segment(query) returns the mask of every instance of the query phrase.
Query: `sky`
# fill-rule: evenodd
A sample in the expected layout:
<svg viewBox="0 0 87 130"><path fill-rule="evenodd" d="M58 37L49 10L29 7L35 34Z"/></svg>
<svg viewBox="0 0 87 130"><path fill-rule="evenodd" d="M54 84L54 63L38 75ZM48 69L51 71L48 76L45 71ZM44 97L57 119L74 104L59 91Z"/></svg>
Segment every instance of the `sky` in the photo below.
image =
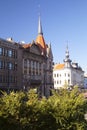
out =
<svg viewBox="0 0 87 130"><path fill-rule="evenodd" d="M87 72L87 23L87 0L0 0L0 38L7 39L8 37L12 37L14 41L18 42L23 41L25 41L25 43L29 43L36 39L36 38L38 34L38 18L40 13L44 39L47 44L51 43L53 54L55 64L56 63L63 63L63 59L65 58L65 54L67 43L69 49L70 59L74 62L78 62L79 66L81 66L83 70Z"/></svg>

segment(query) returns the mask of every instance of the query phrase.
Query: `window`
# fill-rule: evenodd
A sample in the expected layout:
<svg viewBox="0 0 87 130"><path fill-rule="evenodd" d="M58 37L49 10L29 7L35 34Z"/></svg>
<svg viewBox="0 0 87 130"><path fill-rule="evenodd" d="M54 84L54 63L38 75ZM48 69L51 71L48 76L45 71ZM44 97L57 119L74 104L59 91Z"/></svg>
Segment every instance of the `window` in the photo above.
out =
<svg viewBox="0 0 87 130"><path fill-rule="evenodd" d="M59 76L57 73L57 78Z"/></svg>
<svg viewBox="0 0 87 130"><path fill-rule="evenodd" d="M17 57L17 51L14 51L15 55L14 53L16 59Z"/></svg>
<svg viewBox="0 0 87 130"><path fill-rule="evenodd" d="M6 48L5 50L5 56L9 55L8 54L8 50Z"/></svg>
<svg viewBox="0 0 87 130"><path fill-rule="evenodd" d="M29 75L31 75L31 68L29 71Z"/></svg>
<svg viewBox="0 0 87 130"><path fill-rule="evenodd" d="M38 75L38 62L36 62L36 75Z"/></svg>
<svg viewBox="0 0 87 130"><path fill-rule="evenodd" d="M27 59L24 59L24 68L27 68Z"/></svg>
<svg viewBox="0 0 87 130"><path fill-rule="evenodd" d="M38 62L36 62L36 69L38 69Z"/></svg>
<svg viewBox="0 0 87 130"><path fill-rule="evenodd" d="M39 67L41 70L41 63L39 63Z"/></svg>
<svg viewBox="0 0 87 130"><path fill-rule="evenodd" d="M10 61L8 64L8 69L11 70L13 69L13 65Z"/></svg>
<svg viewBox="0 0 87 130"><path fill-rule="evenodd" d="M5 61L0 60L0 69L5 69Z"/></svg>
<svg viewBox="0 0 87 130"><path fill-rule="evenodd" d="M9 69L12 69L12 63L9 63Z"/></svg>
<svg viewBox="0 0 87 130"><path fill-rule="evenodd" d="M70 74L68 74L68 77L70 77Z"/></svg>
<svg viewBox="0 0 87 130"><path fill-rule="evenodd" d="M54 74L54 77L56 77L56 74Z"/></svg>
<svg viewBox="0 0 87 130"><path fill-rule="evenodd" d="M1 83L3 79L1 74L0 76L0 83Z"/></svg>
<svg viewBox="0 0 87 130"><path fill-rule="evenodd" d="M70 79L68 79L68 84L70 84Z"/></svg>
<svg viewBox="0 0 87 130"><path fill-rule="evenodd" d="M31 61L31 68L33 68L33 61Z"/></svg>
<svg viewBox="0 0 87 130"><path fill-rule="evenodd" d="M8 56L11 57L12 57L12 50L8 50Z"/></svg>
<svg viewBox="0 0 87 130"><path fill-rule="evenodd" d="M34 67L36 70L36 62L34 60Z"/></svg>
<svg viewBox="0 0 87 130"><path fill-rule="evenodd" d="M12 50L12 57L15 58L15 50Z"/></svg>
<svg viewBox="0 0 87 130"><path fill-rule="evenodd" d="M0 47L0 55L3 55L3 48Z"/></svg>
<svg viewBox="0 0 87 130"><path fill-rule="evenodd" d="M59 81L57 81L57 84L59 84Z"/></svg>
<svg viewBox="0 0 87 130"><path fill-rule="evenodd" d="M61 81L60 79L60 83L61 85Z"/></svg>
<svg viewBox="0 0 87 130"><path fill-rule="evenodd" d="M0 60L0 69L4 68L3 67L3 61Z"/></svg>
<svg viewBox="0 0 87 130"><path fill-rule="evenodd" d="M13 65L14 70L17 70L17 64L16 61Z"/></svg>

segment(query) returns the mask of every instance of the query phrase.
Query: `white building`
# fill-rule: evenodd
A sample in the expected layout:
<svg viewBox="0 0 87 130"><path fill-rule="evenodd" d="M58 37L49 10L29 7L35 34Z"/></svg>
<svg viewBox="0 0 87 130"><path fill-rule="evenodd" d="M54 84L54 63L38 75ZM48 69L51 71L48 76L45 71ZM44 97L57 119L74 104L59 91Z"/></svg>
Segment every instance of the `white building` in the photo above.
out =
<svg viewBox="0 0 87 130"><path fill-rule="evenodd" d="M87 89L87 74L84 74L84 88Z"/></svg>
<svg viewBox="0 0 87 130"><path fill-rule="evenodd" d="M57 89L61 87L64 87L65 83L66 84L70 87L76 85L77 85L82 88L84 85L84 72L81 67L78 66L78 63L74 62L71 61L69 57L69 54L68 47L67 47L65 55L64 63L62 64L58 64L54 65L53 72L54 85L54 89Z"/></svg>

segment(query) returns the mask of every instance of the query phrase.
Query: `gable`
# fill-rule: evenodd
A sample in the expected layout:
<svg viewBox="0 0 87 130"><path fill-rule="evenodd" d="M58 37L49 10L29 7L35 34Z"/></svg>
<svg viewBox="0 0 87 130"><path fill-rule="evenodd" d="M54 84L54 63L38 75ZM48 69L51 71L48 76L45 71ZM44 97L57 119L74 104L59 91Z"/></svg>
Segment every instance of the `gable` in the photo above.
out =
<svg viewBox="0 0 87 130"><path fill-rule="evenodd" d="M30 52L35 54L40 55L41 53L41 52L39 48L40 47L35 44L32 44L30 48Z"/></svg>

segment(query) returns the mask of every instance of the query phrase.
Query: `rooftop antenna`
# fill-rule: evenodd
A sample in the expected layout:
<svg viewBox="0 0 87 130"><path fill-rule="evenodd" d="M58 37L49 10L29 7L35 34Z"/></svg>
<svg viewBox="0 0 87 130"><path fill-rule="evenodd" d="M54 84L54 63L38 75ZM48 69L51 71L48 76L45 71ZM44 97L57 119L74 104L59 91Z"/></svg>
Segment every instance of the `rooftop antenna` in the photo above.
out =
<svg viewBox="0 0 87 130"><path fill-rule="evenodd" d="M40 9L40 4L38 4L38 15L40 16L41 15L40 12L41 12Z"/></svg>
<svg viewBox="0 0 87 130"><path fill-rule="evenodd" d="M66 57L69 57L69 53L68 46L68 41L65 42L67 42L66 49Z"/></svg>
<svg viewBox="0 0 87 130"><path fill-rule="evenodd" d="M68 46L69 42L67 39L66 43L66 47L68 51Z"/></svg>

